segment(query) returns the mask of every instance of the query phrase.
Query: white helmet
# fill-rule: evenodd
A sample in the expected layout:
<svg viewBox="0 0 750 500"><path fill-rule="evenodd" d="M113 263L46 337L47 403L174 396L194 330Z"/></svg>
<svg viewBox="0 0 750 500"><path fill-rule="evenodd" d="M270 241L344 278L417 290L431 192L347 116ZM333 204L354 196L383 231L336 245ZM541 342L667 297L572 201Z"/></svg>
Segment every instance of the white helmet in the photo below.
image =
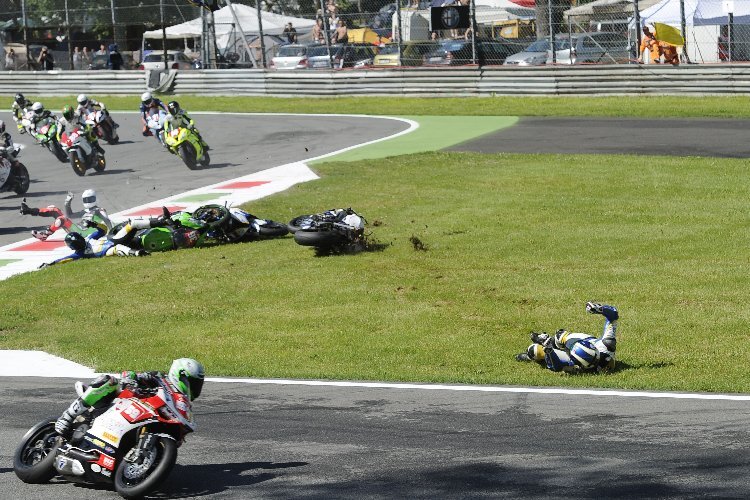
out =
<svg viewBox="0 0 750 500"><path fill-rule="evenodd" d="M97 206L97 197L96 192L92 189L87 189L81 195L84 208L88 210L93 208Z"/></svg>
<svg viewBox="0 0 750 500"><path fill-rule="evenodd" d="M145 103L146 102L148 102L152 100L152 95L149 91L145 92L141 95L141 101Z"/></svg>
<svg viewBox="0 0 750 500"><path fill-rule="evenodd" d="M79 94L77 97L77 102L82 105L86 104L88 102L88 98L87 95L83 94Z"/></svg>
<svg viewBox="0 0 750 500"><path fill-rule="evenodd" d="M36 102L32 105L31 110L36 114L40 114L44 109L44 107L41 102Z"/></svg>

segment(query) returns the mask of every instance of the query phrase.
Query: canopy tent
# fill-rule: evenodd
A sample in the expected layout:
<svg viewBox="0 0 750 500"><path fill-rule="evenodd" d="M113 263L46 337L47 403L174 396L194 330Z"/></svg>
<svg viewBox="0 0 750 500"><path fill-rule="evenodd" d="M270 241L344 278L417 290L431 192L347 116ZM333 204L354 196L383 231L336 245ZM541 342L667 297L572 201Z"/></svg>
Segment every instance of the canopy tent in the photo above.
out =
<svg viewBox="0 0 750 500"><path fill-rule="evenodd" d="M302 32L308 31L315 25L315 21L307 19L288 16L261 11L263 33L267 35L278 35L282 33L285 26L291 22L295 29ZM214 22L217 46L223 48L230 43L236 29L235 19L228 5L214 12ZM203 26L201 17L183 23L166 28L166 39L181 39L198 38L202 36ZM232 4L241 28L245 34L259 34L257 9L242 4ZM143 34L144 39L162 39L162 29L147 31Z"/></svg>
<svg viewBox="0 0 750 500"><path fill-rule="evenodd" d="M750 2L728 2L724 0L684 0L685 22L689 25L719 25L728 23L728 13L725 9L725 5L733 3L733 22L737 24L750 24ZM640 12L642 24L650 24L656 22L677 26L681 26L680 0L664 0Z"/></svg>

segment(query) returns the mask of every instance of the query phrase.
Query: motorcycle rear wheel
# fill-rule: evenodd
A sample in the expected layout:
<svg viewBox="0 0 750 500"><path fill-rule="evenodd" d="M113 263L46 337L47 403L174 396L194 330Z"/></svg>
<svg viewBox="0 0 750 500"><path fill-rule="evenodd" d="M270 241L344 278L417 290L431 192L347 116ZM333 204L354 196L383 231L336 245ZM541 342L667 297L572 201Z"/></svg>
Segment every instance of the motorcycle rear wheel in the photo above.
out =
<svg viewBox="0 0 750 500"><path fill-rule="evenodd" d="M69 156L71 165L75 173L79 176L84 176L86 171L86 167L84 163L80 158L76 152L72 151L69 154Z"/></svg>
<svg viewBox="0 0 750 500"><path fill-rule="evenodd" d="M19 195L25 194L28 190L30 183L30 178L29 173L26 167L21 163L19 161L15 168L15 175L17 182L14 192Z"/></svg>
<svg viewBox="0 0 750 500"><path fill-rule="evenodd" d="M198 167L196 156L196 152L192 145L188 142L185 142L181 145L180 145L177 152L180 157L188 168L195 171Z"/></svg>
<svg viewBox="0 0 750 500"><path fill-rule="evenodd" d="M294 233L294 238L296 243L303 246L309 246L327 248L343 244L347 241L346 237L338 233L330 231L312 231L300 230Z"/></svg>
<svg viewBox="0 0 750 500"><path fill-rule="evenodd" d="M60 443L54 427L57 418L51 417L40 422L30 429L23 437L21 443L14 454L14 471L18 478L29 484L41 484L48 483L57 473L54 467L57 449Z"/></svg>
<svg viewBox="0 0 750 500"><path fill-rule="evenodd" d="M148 470L144 471L144 475L130 478L126 476L137 471L138 466L123 460L118 464L114 474L114 480L115 490L124 498L140 498L155 490L167 477L175 464L177 456L176 443L171 439L160 436L154 446L156 456Z"/></svg>

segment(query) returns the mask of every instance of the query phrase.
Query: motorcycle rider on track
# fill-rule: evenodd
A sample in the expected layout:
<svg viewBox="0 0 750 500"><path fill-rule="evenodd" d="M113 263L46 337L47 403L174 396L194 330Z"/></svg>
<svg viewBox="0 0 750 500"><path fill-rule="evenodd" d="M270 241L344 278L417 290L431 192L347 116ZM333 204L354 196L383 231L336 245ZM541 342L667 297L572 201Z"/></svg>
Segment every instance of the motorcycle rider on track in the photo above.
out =
<svg viewBox="0 0 750 500"><path fill-rule="evenodd" d="M11 136L9 132L6 131L6 126L4 121L0 119L0 147L5 148L6 154L10 162L13 164L17 161L15 153L16 153L16 147Z"/></svg>
<svg viewBox="0 0 750 500"><path fill-rule="evenodd" d="M168 115L165 124L165 134L175 128L187 128L195 133L205 150L209 149L208 144L203 139L195 125L194 120L190 118L187 112L183 109L182 109L177 101L170 101L167 106L168 110Z"/></svg>
<svg viewBox="0 0 750 500"><path fill-rule="evenodd" d="M106 153L99 143L98 138L94 132L93 127L85 121L85 117L82 115L77 115L71 105L65 105L62 111L62 116L58 121L59 124L57 134L58 141L60 141L63 133L66 132L69 134L74 130L79 127L83 128L85 137L96 151L103 155Z"/></svg>
<svg viewBox="0 0 750 500"><path fill-rule="evenodd" d="M88 114L94 111L98 108L102 110L106 110L104 103L97 101L93 98L89 98L86 94L79 94L77 97L77 102L78 104L75 110L75 115L77 118L84 117Z"/></svg>
<svg viewBox="0 0 750 500"><path fill-rule="evenodd" d="M38 141L42 144L47 143L47 136L37 132L37 127L40 121L50 118L56 121L58 121L57 117L50 111L44 108L41 102L35 102L31 107L32 113L30 119L30 134Z"/></svg>
<svg viewBox="0 0 750 500"><path fill-rule="evenodd" d="M187 358L175 359L166 375L158 371L144 372L127 371L122 373L120 377L109 375L102 375L93 381L85 390L82 395L74 400L68 409L64 411L55 424L55 431L68 440L71 435L72 425L77 416L84 414L91 406L101 406L111 403L123 389L129 388L135 392L147 392L159 385L159 380L186 396L191 403L200 396L204 380L205 373L203 365L195 359Z"/></svg>
<svg viewBox="0 0 750 500"><path fill-rule="evenodd" d="M26 133L26 129L22 123L25 112L30 109L33 103L27 99L25 97L22 93L17 93L11 106L12 115L20 134Z"/></svg>
<svg viewBox="0 0 750 500"><path fill-rule="evenodd" d="M64 204L64 213L57 207L53 205L41 208L32 208L27 205L25 199L21 203L20 215L29 215L55 218L54 222L45 230L32 230L32 236L43 241L60 229L64 229L67 233L72 231L83 233L91 232L80 226L92 226L91 222L106 232L112 228L112 223L105 209L98 206L96 192L92 189L87 189L81 195L84 211L80 225L72 223L73 213L71 206L73 194L69 191Z"/></svg>
<svg viewBox="0 0 750 500"><path fill-rule="evenodd" d="M587 302L586 307L587 313L604 315L605 321L602 335L598 338L586 333L573 333L560 328L553 337L545 333L531 332L532 343L525 352L516 355L516 361L534 361L545 366L552 371L562 371L568 373L593 372L606 372L615 368L616 334L618 324L619 314L614 306L592 302Z"/></svg>
<svg viewBox="0 0 750 500"><path fill-rule="evenodd" d="M147 124L148 122L148 118L151 114L158 113L160 109L168 113L167 106L160 100L152 96L151 92L144 92L141 97L141 103L140 107L141 119L143 126L143 136L146 137L152 134Z"/></svg>
<svg viewBox="0 0 750 500"><path fill-rule="evenodd" d="M69 232L65 238L65 244L74 252L51 262L42 264L40 268L48 267L52 265L65 263L81 259L105 257L110 256L122 256L126 257L135 256L146 256L150 254L147 251L142 249L136 250L122 244L117 244L109 240L106 236L106 231L97 226L92 233L85 237L77 232ZM87 224L95 225L94 221Z"/></svg>

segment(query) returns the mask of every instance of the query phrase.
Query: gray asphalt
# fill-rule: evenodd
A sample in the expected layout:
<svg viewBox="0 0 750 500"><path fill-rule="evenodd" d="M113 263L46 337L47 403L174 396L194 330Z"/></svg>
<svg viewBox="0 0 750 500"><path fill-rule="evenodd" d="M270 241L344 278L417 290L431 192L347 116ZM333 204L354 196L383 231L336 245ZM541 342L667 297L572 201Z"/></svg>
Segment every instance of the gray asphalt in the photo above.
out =
<svg viewBox="0 0 750 500"><path fill-rule="evenodd" d="M680 119L565 118L522 117L517 125L449 148L454 151L476 151L486 153L550 153L573 154L628 154L744 158L750 157L750 120Z"/></svg>
<svg viewBox="0 0 750 500"><path fill-rule="evenodd" d="M158 498L267 498L271 499L394 498L747 498L750 493L749 458L746 448L750 426L747 402L657 399L628 397L459 392L422 390L258 385L208 383L194 407L199 428L179 450L178 463ZM74 396L72 381L63 379L2 379L0 393L0 498L115 499L115 493L64 483L39 486L21 484L12 471L12 452L25 430L35 422L62 411Z"/></svg>
<svg viewBox="0 0 750 500"><path fill-rule="evenodd" d="M27 146L19 157L29 170L32 181L27 197L31 206L63 205L67 191L73 191L78 195L72 208L82 210L79 193L88 188L97 189L100 205L113 213L183 192L291 162L310 158L396 133L409 127L405 123L389 119L333 116L256 116L193 114L199 128L211 147L212 166L192 172L175 156L165 151L154 138L142 136L138 115L113 112L112 116L119 124L120 143L116 145L103 144L108 168L102 173L88 172L85 177L77 177L69 165L60 162L26 135L17 134L9 113L0 113L0 118L5 121L16 142ZM49 219L19 215L21 198L12 193L0 193L0 246L31 236L28 231L42 227Z"/></svg>

